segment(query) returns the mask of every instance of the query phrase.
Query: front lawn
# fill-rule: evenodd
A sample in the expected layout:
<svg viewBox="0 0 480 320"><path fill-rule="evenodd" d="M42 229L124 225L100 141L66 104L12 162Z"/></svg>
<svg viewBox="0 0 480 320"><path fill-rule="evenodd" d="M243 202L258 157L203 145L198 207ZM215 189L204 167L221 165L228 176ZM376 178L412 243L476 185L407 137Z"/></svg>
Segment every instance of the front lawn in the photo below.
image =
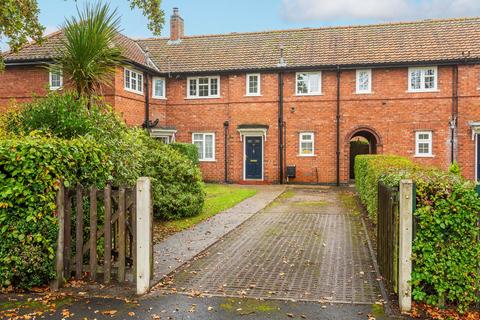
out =
<svg viewBox="0 0 480 320"><path fill-rule="evenodd" d="M256 194L257 190L252 188L241 186L217 184L207 184L205 189L206 193L205 203L201 213L197 216L171 221L166 221L156 220L154 223L154 242L156 243L164 239L168 236L172 234L188 228L201 222L221 212L234 206L240 202Z"/></svg>

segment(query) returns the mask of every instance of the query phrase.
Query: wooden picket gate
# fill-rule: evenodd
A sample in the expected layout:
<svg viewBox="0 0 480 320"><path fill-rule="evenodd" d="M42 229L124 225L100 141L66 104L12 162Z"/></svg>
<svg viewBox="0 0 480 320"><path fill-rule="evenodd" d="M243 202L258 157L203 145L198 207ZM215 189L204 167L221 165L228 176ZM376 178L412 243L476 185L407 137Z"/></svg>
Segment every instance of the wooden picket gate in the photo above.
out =
<svg viewBox="0 0 480 320"><path fill-rule="evenodd" d="M112 279L121 283L129 280L135 283L137 264L137 196L138 187L128 187L112 188L109 183L104 190L99 190L95 187L85 189L80 185L75 188L66 188L61 184L57 193L57 210L59 225L59 231L57 243L56 278L52 284L54 289L58 289L65 279L69 279L73 276L77 279L83 279L87 276L90 281L98 281L98 274L103 272L103 283L110 283ZM141 246L152 250L151 242ZM147 191L148 197L144 202L150 202L150 191ZM141 206L148 209L152 206L148 203Z"/></svg>

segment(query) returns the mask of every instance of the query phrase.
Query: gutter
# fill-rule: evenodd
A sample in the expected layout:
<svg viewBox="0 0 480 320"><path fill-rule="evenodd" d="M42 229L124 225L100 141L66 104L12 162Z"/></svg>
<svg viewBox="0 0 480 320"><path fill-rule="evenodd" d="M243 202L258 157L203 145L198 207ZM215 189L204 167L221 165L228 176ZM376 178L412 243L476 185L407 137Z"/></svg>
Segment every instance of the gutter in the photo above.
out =
<svg viewBox="0 0 480 320"><path fill-rule="evenodd" d="M340 186L340 79L341 71L340 66L337 66L336 73L337 90L336 99L336 186Z"/></svg>

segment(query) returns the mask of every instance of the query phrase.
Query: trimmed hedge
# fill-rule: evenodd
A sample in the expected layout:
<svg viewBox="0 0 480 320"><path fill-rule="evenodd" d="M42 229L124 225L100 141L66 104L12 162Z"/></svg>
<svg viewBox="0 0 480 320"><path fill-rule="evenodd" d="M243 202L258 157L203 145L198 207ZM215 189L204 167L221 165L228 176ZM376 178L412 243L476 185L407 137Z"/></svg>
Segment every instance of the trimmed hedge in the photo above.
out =
<svg viewBox="0 0 480 320"><path fill-rule="evenodd" d="M376 190L379 181L397 188L401 179L411 179L416 183L417 206L414 214L417 222L417 230L413 245L412 295L415 300L438 306L455 305L463 312L480 300L476 293L480 279L478 271L478 261L480 261L480 244L478 240L480 229L478 225L480 208L480 199L473 183L462 178L459 174L459 168L455 168L449 172L417 165L405 158L393 156L359 156L356 160L356 183L362 202L376 212ZM368 211L371 218L376 218L376 213Z"/></svg>
<svg viewBox="0 0 480 320"><path fill-rule="evenodd" d="M63 180L66 186L80 183L87 185L98 184L107 180L111 171L111 164L102 149L91 139L84 138L80 139L66 140L42 137L26 137L17 139L0 140L0 202L0 287L13 286L19 288L27 288L45 284L54 277L54 263L55 249L58 227L56 212L55 198L59 180Z"/></svg>
<svg viewBox="0 0 480 320"><path fill-rule="evenodd" d="M197 165L199 164L198 149L194 144L183 143L179 143L178 142L170 144L171 147L179 152L184 155L191 160L193 164Z"/></svg>

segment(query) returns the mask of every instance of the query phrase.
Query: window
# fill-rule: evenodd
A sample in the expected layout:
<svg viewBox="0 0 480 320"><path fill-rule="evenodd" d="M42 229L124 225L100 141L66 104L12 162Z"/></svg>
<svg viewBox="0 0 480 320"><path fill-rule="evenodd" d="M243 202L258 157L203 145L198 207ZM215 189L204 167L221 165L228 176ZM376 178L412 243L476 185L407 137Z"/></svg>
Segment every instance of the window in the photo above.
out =
<svg viewBox="0 0 480 320"><path fill-rule="evenodd" d="M310 132L302 132L304 133L300 133L300 156L313 156L314 154L314 133Z"/></svg>
<svg viewBox="0 0 480 320"><path fill-rule="evenodd" d="M249 96L256 96L260 95L260 74L247 74L246 79L246 95Z"/></svg>
<svg viewBox="0 0 480 320"><path fill-rule="evenodd" d="M296 95L321 95L321 72L303 72L296 74Z"/></svg>
<svg viewBox="0 0 480 320"><path fill-rule="evenodd" d="M61 71L50 71L49 76L49 84L50 90L56 90L60 89L63 85L63 76Z"/></svg>
<svg viewBox="0 0 480 320"><path fill-rule="evenodd" d="M124 77L124 88L125 90L140 94L143 94L143 74L137 71L125 68Z"/></svg>
<svg viewBox="0 0 480 320"><path fill-rule="evenodd" d="M220 83L220 78L217 76L213 77L206 77L188 78L188 87L187 98L212 98L219 97Z"/></svg>
<svg viewBox="0 0 480 320"><path fill-rule="evenodd" d="M437 67L423 67L419 68L415 67L416 68L409 68L409 85L408 90L414 92L433 91L437 91Z"/></svg>
<svg viewBox="0 0 480 320"><path fill-rule="evenodd" d="M162 142L165 144L169 144L171 139L171 137L169 136L158 136L157 138Z"/></svg>
<svg viewBox="0 0 480 320"><path fill-rule="evenodd" d="M161 99L165 99L165 89L166 85L165 78L161 78L155 77L153 79L153 95L152 93L153 98Z"/></svg>
<svg viewBox="0 0 480 320"><path fill-rule="evenodd" d="M193 144L197 146L199 155L199 161L215 161L215 133L193 133L192 140Z"/></svg>
<svg viewBox="0 0 480 320"><path fill-rule="evenodd" d="M424 131L420 132L416 132L416 156L432 156L432 132L430 131Z"/></svg>
<svg viewBox="0 0 480 320"><path fill-rule="evenodd" d="M356 70L356 93L359 94L367 93L371 93L371 88L372 76L371 69L365 69L363 70Z"/></svg>

